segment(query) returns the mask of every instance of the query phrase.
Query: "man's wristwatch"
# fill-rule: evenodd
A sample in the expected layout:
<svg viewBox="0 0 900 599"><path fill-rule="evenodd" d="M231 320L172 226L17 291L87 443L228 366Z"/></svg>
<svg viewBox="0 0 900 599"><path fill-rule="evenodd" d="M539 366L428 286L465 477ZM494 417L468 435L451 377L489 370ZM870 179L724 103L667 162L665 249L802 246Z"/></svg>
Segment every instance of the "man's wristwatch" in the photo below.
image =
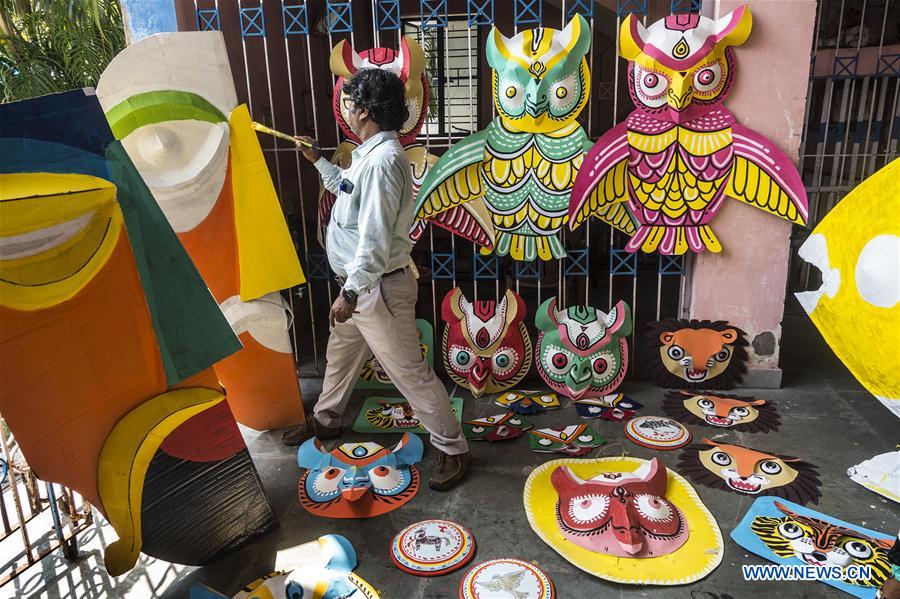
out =
<svg viewBox="0 0 900 599"><path fill-rule="evenodd" d="M356 304L358 297L356 291L346 289L342 289L342 296L348 303L352 304Z"/></svg>

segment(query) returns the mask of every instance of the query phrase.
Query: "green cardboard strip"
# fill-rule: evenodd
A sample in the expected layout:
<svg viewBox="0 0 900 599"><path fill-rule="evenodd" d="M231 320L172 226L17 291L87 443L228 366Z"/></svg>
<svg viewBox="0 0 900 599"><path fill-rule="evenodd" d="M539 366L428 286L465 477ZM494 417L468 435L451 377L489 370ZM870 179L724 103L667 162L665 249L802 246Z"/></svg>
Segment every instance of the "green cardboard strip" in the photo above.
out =
<svg viewBox="0 0 900 599"><path fill-rule="evenodd" d="M185 120L198 120L213 123L226 122L227 118L211 103L199 95L187 92L170 90L161 90L133 95L109 110L106 115L115 138L120 141L142 126L168 121Z"/></svg>
<svg viewBox="0 0 900 599"><path fill-rule="evenodd" d="M420 424L408 402L403 397L385 397L373 396L366 399L358 416L353 426L353 431L360 433L403 433L407 432L425 434L429 433ZM454 397L450 401L456 420L461 421L463 404L462 398Z"/></svg>
<svg viewBox="0 0 900 599"><path fill-rule="evenodd" d="M365 363L363 370L355 387L357 389L377 389L381 390L396 389L394 385L373 356ZM430 368L434 369L434 333L432 325L424 319L417 319L416 324L421 348Z"/></svg>

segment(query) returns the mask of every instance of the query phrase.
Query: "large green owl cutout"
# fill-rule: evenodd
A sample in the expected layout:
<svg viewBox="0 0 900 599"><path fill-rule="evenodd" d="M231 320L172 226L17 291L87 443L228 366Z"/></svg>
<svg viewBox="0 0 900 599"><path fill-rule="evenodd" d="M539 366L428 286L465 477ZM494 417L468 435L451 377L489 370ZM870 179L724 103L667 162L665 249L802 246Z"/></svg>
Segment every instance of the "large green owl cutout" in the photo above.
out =
<svg viewBox="0 0 900 599"><path fill-rule="evenodd" d="M632 332L632 321L630 308L624 301L620 301L606 314L596 308L585 306L571 306L564 310L556 310L556 298L550 298L538 308L535 324L540 333L536 355L536 367L542 379L555 392L575 400L590 397L599 397L613 392L620 385L626 374L628 365L628 347L627 338Z"/></svg>
<svg viewBox="0 0 900 599"><path fill-rule="evenodd" d="M429 172L417 197L417 218L430 219L461 204L482 198L491 215L496 237L494 253L525 261L566 257L566 253L556 233L567 223L570 191L584 155L592 144L576 119L588 101L590 77L586 55L591 43L590 27L582 16L576 15L562 31L547 28L527 29L508 39L493 27L487 41L487 60L492 69L493 98L498 115L487 128L471 135L449 149Z"/></svg>

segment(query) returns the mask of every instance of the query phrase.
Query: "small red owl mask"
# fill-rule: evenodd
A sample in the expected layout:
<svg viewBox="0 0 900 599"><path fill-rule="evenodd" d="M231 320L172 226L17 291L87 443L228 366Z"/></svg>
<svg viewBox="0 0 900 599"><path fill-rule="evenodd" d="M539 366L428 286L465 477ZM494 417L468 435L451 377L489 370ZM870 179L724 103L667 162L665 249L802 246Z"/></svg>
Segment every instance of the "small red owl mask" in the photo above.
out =
<svg viewBox="0 0 900 599"><path fill-rule="evenodd" d="M481 301L469 302L458 288L454 288L445 297L442 304L442 318L446 323L442 341L444 361L447 372L454 382L470 390L476 398L486 393L495 393L515 386L528 372L532 359L532 347L530 338L524 323L526 309L525 300L509 289L500 301Z"/></svg>
<svg viewBox="0 0 900 599"><path fill-rule="evenodd" d="M687 522L681 511L665 497L667 488L667 469L658 459L653 459L647 468L641 468L632 473L605 472L587 481L581 480L566 466L557 467L551 475L551 482L559 497L557 509L559 527L564 537L573 543L593 552L629 558L657 557L671 553L683 545L687 540L689 533Z"/></svg>

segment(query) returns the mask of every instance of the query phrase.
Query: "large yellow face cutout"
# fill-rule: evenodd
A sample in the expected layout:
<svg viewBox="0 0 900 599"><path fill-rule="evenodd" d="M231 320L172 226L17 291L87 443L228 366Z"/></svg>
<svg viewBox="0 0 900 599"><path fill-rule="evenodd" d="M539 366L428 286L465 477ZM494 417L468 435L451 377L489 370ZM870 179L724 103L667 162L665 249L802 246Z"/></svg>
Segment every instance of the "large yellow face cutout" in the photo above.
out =
<svg viewBox="0 0 900 599"><path fill-rule="evenodd" d="M850 192L818 225L799 251L800 257L822 271L823 283L819 289L795 294L835 353L862 385L900 417L900 291L900 160L894 160Z"/></svg>
<svg viewBox="0 0 900 599"><path fill-rule="evenodd" d="M36 310L56 305L76 295L104 266L115 248L122 228L122 214L115 199L117 187L108 181L87 175L38 173L0 174L0 305L20 310Z"/></svg>

